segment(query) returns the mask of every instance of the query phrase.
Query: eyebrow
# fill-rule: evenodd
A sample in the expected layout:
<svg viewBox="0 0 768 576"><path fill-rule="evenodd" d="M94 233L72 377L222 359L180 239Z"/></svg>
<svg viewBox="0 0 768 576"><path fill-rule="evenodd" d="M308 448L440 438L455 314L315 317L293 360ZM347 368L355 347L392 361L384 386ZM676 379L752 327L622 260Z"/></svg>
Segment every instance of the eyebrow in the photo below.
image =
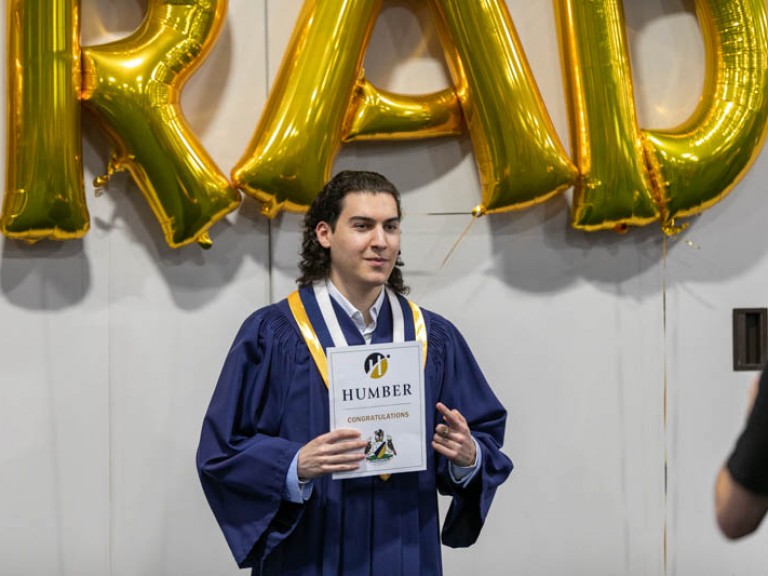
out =
<svg viewBox="0 0 768 576"><path fill-rule="evenodd" d="M374 223L377 221L375 219L370 217L364 216L351 216L348 221L351 222L355 222ZM398 224L401 220L401 217L395 217L384 220L384 224L389 224L397 222Z"/></svg>

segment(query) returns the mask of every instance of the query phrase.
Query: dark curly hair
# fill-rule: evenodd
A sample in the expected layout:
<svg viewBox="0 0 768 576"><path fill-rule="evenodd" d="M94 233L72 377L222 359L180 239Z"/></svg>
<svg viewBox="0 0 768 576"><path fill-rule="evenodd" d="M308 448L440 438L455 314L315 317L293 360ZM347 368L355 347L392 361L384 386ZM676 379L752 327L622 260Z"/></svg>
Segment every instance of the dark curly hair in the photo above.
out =
<svg viewBox="0 0 768 576"><path fill-rule="evenodd" d="M390 194L396 202L398 217L402 218L400 195L395 186L381 174L367 171L348 171L341 171L329 181L315 199L304 216L301 258L299 265L300 275L297 282L300 287L307 287L315 281L326 279L330 273L331 265L330 250L322 246L318 241L315 230L319 222L325 222L334 230L343 208L343 198L350 193L363 192L376 194L381 193ZM409 289L404 283L401 268L404 264L399 255L386 285L399 294L407 294Z"/></svg>

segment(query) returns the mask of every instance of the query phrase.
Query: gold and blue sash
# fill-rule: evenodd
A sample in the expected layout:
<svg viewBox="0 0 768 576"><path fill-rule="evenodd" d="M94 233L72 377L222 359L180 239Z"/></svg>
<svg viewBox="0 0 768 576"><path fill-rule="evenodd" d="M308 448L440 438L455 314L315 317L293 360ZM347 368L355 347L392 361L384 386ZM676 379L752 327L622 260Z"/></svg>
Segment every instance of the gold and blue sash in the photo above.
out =
<svg viewBox="0 0 768 576"><path fill-rule="evenodd" d="M410 301L398 296L386 286L386 293L392 314L393 342L405 342L405 326L406 318L413 323L413 329L414 339L422 343L423 360L426 364L427 352L427 339L426 328L422 312L418 306ZM288 296L287 300L290 309L319 372L327 388L328 384L328 370L327 361L323 345L312 323L302 298L301 290L297 290ZM316 282L310 290L313 291L320 314L324 322L328 335L334 346L346 346L347 342L342 331L331 302L325 282ZM406 315L407 310L411 313Z"/></svg>

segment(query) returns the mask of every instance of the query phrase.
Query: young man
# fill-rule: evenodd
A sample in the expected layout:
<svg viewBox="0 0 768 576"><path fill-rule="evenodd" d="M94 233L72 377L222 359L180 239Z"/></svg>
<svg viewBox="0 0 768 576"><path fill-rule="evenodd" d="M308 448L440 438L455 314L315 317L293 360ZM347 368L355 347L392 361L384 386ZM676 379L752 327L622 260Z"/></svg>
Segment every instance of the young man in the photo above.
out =
<svg viewBox="0 0 768 576"><path fill-rule="evenodd" d="M489 387L463 338L450 322L407 301L399 261L401 211L398 191L379 173L346 171L333 178L316 198L305 217L299 290L285 300L255 312L245 321L228 355L204 422L197 459L203 489L239 566L252 568L255 575L437 575L442 574L437 490L453 498L442 529L442 543L454 547L469 546L477 539L496 490L513 468L501 450L507 413ZM333 481L331 474L356 469L364 457L365 440L355 430L329 430L329 408L324 351L327 347L422 339L426 345L425 391L427 427L435 432L428 447L426 471Z"/></svg>

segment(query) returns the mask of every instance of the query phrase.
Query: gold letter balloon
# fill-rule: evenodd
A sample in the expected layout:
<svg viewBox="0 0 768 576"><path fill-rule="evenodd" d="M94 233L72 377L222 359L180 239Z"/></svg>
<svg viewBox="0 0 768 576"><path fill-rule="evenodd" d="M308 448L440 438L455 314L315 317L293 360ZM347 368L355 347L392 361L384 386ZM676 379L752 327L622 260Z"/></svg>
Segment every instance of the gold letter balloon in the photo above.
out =
<svg viewBox="0 0 768 576"><path fill-rule="evenodd" d="M574 184L578 173L562 147L540 95L505 3L501 0L430 0L436 14L444 49L472 142L482 190L482 203L474 208L475 215L525 208L543 201Z"/></svg>
<svg viewBox="0 0 768 576"><path fill-rule="evenodd" d="M382 0L305 0L266 105L247 150L232 172L232 178L236 186L263 203L262 212L271 218L282 210L304 211L330 175L333 161L342 141L344 122L352 103L372 25L381 8Z"/></svg>
<svg viewBox="0 0 768 576"><path fill-rule="evenodd" d="M89 217L86 205L83 184L79 93L80 87L78 2L61 0L50 2L31 2L23 0L9 0L7 4L7 44L6 185L0 228L6 236L31 242L43 239L65 240L81 237L89 230Z"/></svg>
<svg viewBox="0 0 768 576"><path fill-rule="evenodd" d="M655 179L659 184L660 207L664 229L673 233L681 228L674 219L697 214L722 199L749 168L762 146L768 124L768 17L765 0L696 0L696 10L704 41L706 65L704 87L698 106L689 119L676 128L668 130L644 130Z"/></svg>
<svg viewBox="0 0 768 576"><path fill-rule="evenodd" d="M401 140L458 134L466 124L471 137L481 181L483 201L473 212L477 215L530 206L574 184L578 173L560 144L526 62L505 4L500 0L469 2L454 0L430 0L453 77L454 87L434 94L415 96L398 95L374 88L363 76L362 62L370 34L381 7L381 0L306 0L264 112L248 149L231 176L238 187L264 203L263 212L272 217L282 209L304 211L328 178L340 143L356 140Z"/></svg>
<svg viewBox="0 0 768 576"><path fill-rule="evenodd" d="M751 164L762 145L768 123L768 25L764 0L696 0L695 6L705 45L705 82L699 104L692 116L679 127L667 130L641 130L637 127L622 5L619 0L558 0L557 6L574 149L581 178L574 191L572 222L574 227L589 230L605 228L622 229L660 219L664 232L674 233L680 230L674 219L696 214L723 198Z"/></svg>
<svg viewBox="0 0 768 576"><path fill-rule="evenodd" d="M127 169L145 196L161 225L168 244L175 248L195 241L204 246L211 245L207 231L213 223L238 206L240 197L195 137L181 111L180 96L183 84L208 53L222 25L226 10L226 0L149 0L147 13L140 27L131 35L114 43L82 48L84 78L82 98L100 121L116 148L111 160L108 175L117 170Z"/></svg>
<svg viewBox="0 0 768 576"><path fill-rule="evenodd" d="M581 178L573 190L572 223L574 227L587 230L607 228L622 230L628 225L640 226L659 219L654 200L651 179L646 169L641 133L637 124L623 12L620 0L561 0L555 4L561 39L562 63L566 84L566 100L569 105L572 146Z"/></svg>
<svg viewBox="0 0 768 576"><path fill-rule="evenodd" d="M305 0L262 116L245 153L232 171L233 184L263 203L262 212L271 218L281 210L304 211L329 176L341 143L359 140L402 140L461 134L466 128L472 141L483 196L474 215L526 208L574 186L572 225L583 230L624 229L660 220L666 233L679 231L677 219L699 213L724 197L752 163L762 145L768 125L768 13L764 0L694 0L705 46L705 81L699 105L689 119L674 129L641 129L637 123L622 0L555 0L574 161L564 151L537 88L504 0L428 0L451 73L452 85L437 93L413 96L380 91L367 80L361 64L383 0ZM134 33L119 41L79 49L79 1L53 0L42 7L28 0L8 0L7 188L0 217L0 229L6 236L27 240L80 238L88 230L89 218L83 195L79 96L112 140L114 149L103 185L116 170L128 170L151 206L169 245L210 244L207 229L239 204L239 196L193 134L180 109L181 87L208 53L223 24L227 0L147 0L146 18Z"/></svg>

